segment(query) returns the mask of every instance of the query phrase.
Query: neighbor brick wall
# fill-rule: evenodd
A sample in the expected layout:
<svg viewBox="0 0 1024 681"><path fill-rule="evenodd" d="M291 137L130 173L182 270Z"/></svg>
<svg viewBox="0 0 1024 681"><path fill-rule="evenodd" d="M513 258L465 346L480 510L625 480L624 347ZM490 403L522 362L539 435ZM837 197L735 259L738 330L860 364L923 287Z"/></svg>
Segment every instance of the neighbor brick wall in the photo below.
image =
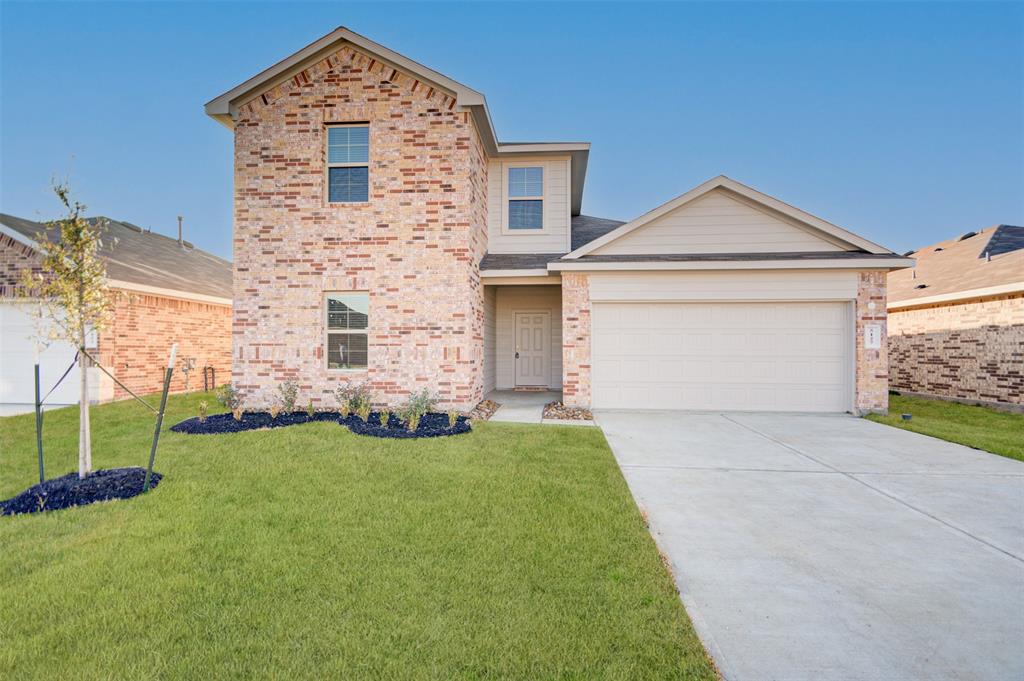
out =
<svg viewBox="0 0 1024 681"><path fill-rule="evenodd" d="M0 298L12 298L17 296L20 289L24 270L31 270L34 274L42 271L42 258L35 250L17 241L6 235L0 235Z"/></svg>
<svg viewBox="0 0 1024 681"><path fill-rule="evenodd" d="M886 334L887 317L886 312L886 271L863 271L858 274L858 287L855 305L855 377L855 409L857 413L885 413L888 409L888 368ZM881 326L881 349L867 349L864 342L865 327L870 324Z"/></svg>
<svg viewBox="0 0 1024 681"><path fill-rule="evenodd" d="M591 306L589 294L589 278L587 274L568 272L562 272L562 322L563 344L563 403L569 406L590 408L591 400Z"/></svg>
<svg viewBox="0 0 1024 681"><path fill-rule="evenodd" d="M483 398L483 291L477 266L486 249L486 161L481 141L468 112L458 110L452 98L345 45L301 73L240 107L235 129L235 179L233 381L248 407L266 406L276 399L276 386L288 379L300 384L300 400L333 407L332 391L346 381L369 381L378 403L400 404L410 391L430 388L446 406L469 408ZM325 124L368 121L370 126L370 200L365 204L329 205L325 188ZM357 372L328 371L325 364L324 293L330 291L367 291L370 299L369 369Z"/></svg>
<svg viewBox="0 0 1024 681"><path fill-rule="evenodd" d="M894 389L950 398L1024 406L1024 294L1018 293L994 297L889 311L890 334L889 341L891 384Z"/></svg>
<svg viewBox="0 0 1024 681"><path fill-rule="evenodd" d="M189 390L201 389L203 385L203 366L215 367L215 380L219 385L229 381L231 373L231 306L184 300L115 289L115 302L110 325L99 334L99 359L126 387L139 394L162 391L165 368L172 343L178 343L176 370L172 377L171 392L185 391L185 374L180 370L186 358L195 358L195 369L188 377ZM112 399L122 399L130 395L114 383Z"/></svg>

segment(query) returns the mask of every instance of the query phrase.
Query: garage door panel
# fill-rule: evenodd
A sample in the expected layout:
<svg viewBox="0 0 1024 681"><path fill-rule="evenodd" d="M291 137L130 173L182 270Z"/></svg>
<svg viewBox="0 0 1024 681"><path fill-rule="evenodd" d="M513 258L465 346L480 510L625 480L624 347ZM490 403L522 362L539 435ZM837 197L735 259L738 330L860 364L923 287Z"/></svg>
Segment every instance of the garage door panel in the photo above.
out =
<svg viewBox="0 0 1024 681"><path fill-rule="evenodd" d="M849 353L848 308L844 303L793 303L596 303L593 309L593 404L599 408L625 408L802 411L846 411L849 407Z"/></svg>

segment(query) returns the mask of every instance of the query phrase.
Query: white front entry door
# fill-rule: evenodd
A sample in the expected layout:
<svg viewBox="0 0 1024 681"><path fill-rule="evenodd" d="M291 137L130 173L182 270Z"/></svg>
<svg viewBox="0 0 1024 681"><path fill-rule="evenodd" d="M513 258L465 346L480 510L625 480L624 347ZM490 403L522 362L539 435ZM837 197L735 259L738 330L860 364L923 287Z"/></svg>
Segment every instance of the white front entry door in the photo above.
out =
<svg viewBox="0 0 1024 681"><path fill-rule="evenodd" d="M550 312L515 312L515 374L517 386L549 386L550 329Z"/></svg>

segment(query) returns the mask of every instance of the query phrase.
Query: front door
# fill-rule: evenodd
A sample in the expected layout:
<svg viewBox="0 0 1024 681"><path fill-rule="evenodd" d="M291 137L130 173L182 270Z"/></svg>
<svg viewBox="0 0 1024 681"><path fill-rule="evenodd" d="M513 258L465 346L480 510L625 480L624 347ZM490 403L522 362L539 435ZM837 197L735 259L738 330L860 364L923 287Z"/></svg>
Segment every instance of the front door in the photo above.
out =
<svg viewBox="0 0 1024 681"><path fill-rule="evenodd" d="M549 386L549 369L548 364L551 350L550 341L550 312L515 312L515 351L516 355L515 366L516 386Z"/></svg>

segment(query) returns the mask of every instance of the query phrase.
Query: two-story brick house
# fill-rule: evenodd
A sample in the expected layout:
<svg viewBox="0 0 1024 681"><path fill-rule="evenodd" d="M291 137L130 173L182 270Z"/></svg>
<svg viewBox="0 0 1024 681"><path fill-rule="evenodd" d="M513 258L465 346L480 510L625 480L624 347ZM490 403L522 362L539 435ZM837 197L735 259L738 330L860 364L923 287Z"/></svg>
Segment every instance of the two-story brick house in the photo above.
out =
<svg viewBox="0 0 1024 681"><path fill-rule="evenodd" d="M566 404L603 407L867 411L887 408L885 274L910 262L856 235L720 175L626 224L581 215L589 143L509 143L498 141L482 94L344 28L340 28L206 104L207 113L235 131L234 311L233 346L234 383L252 407L268 404L282 380L296 380L307 399L330 406L330 393L343 382L368 380L381 403L397 404L411 391L429 387L449 406L469 408L494 389L543 386L563 391Z"/></svg>

